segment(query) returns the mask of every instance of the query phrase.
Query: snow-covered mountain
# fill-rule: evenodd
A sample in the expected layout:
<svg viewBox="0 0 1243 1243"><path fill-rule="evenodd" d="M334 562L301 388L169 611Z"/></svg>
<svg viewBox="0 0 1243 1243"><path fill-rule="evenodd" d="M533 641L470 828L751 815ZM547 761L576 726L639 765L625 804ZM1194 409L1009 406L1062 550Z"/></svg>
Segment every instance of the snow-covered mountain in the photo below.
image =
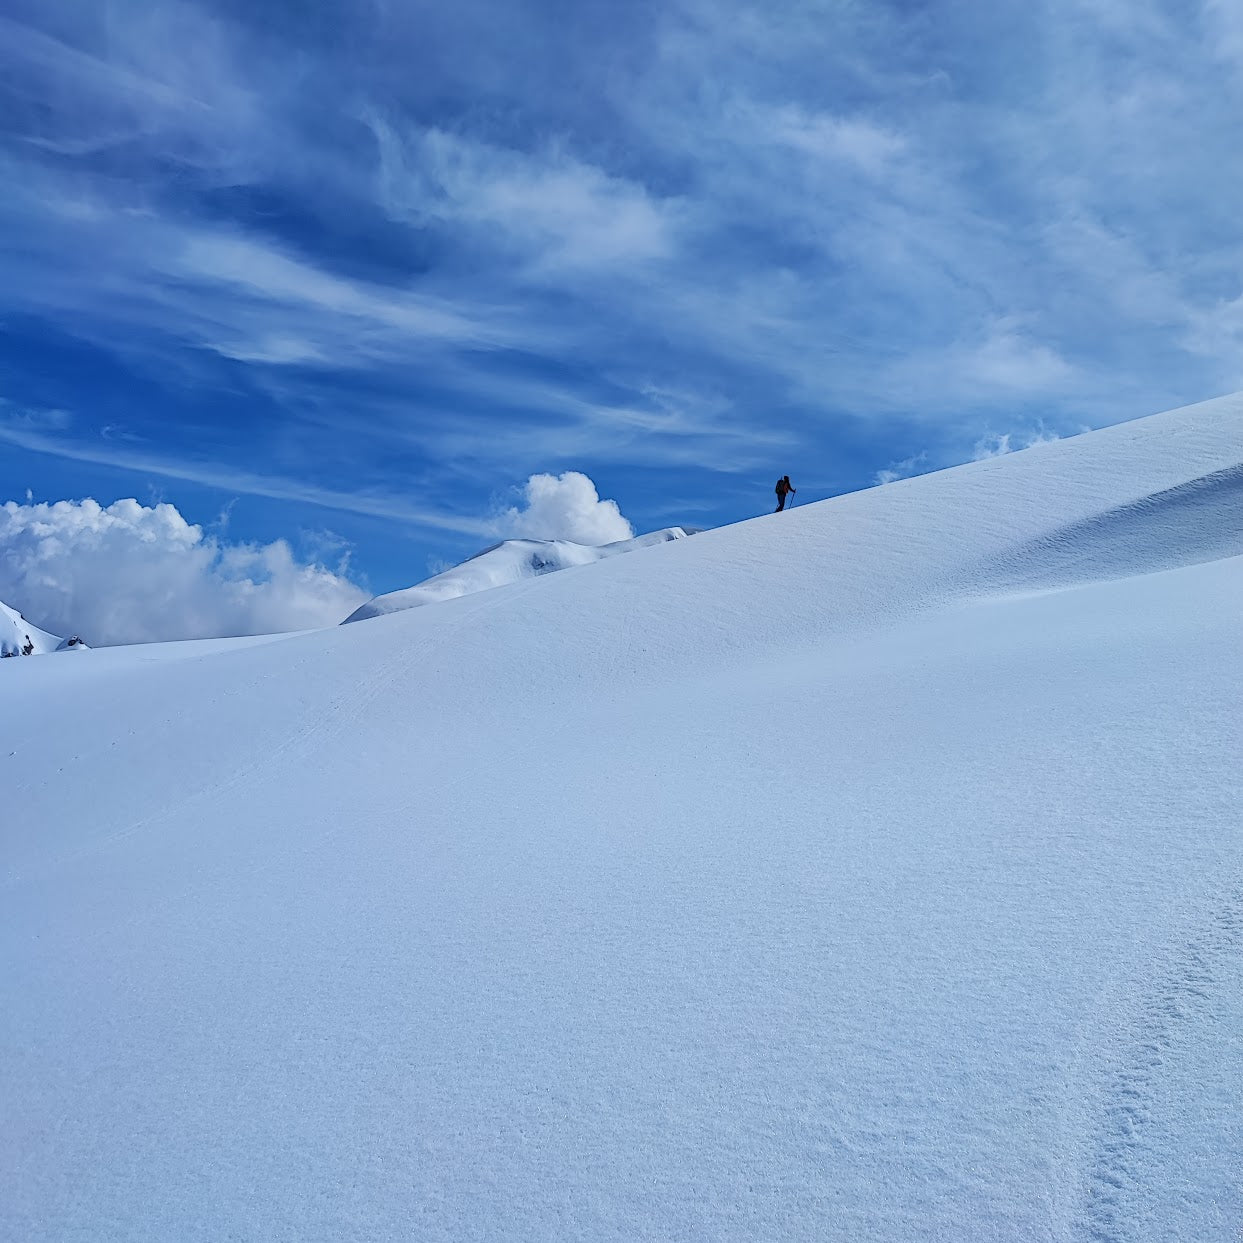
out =
<svg viewBox="0 0 1243 1243"><path fill-rule="evenodd" d="M568 541L513 539L494 545L455 567L434 576L413 587L375 597L346 618L345 622L355 622L510 584L568 568L590 564L610 557L686 537L688 532L683 527L671 527L635 538L599 546L590 546Z"/></svg>
<svg viewBox="0 0 1243 1243"><path fill-rule="evenodd" d="M15 609L0 601L0 656L37 655L70 648L85 648L79 639L63 639L32 625Z"/></svg>
<svg viewBox="0 0 1243 1243"><path fill-rule="evenodd" d="M7 661L0 718L0 1015L0 1237L18 1239L477 1239L1228 1240L1243 1218L1237 1126L1243 1107L1243 880L1239 763L1243 750L1243 399L1232 398L716 530L581 568L317 633L260 643L98 651L78 661Z"/></svg>

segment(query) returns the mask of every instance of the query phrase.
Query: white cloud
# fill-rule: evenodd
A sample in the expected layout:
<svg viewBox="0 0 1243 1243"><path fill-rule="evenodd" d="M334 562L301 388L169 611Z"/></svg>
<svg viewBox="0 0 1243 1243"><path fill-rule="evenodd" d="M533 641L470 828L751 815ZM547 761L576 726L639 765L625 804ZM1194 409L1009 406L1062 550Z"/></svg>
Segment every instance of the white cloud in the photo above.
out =
<svg viewBox="0 0 1243 1243"><path fill-rule="evenodd" d="M777 437L823 449L841 418L923 419L923 444L969 446L992 413L1089 413L1099 422L1238 387L1240 256L1230 225L1233 126L1243 26L1230 0L1200 0L1176 22L1159 0L1074 0L1034 43L1026 21L993 29L985 63L969 51L970 4L933 27L902 5L860 5L767 7L748 0L684 0L614 26L601 57L581 57L581 24L502 15L476 29L450 5L430 26L399 4L357 15L377 56L360 72L314 38L275 61L254 25L195 2L120 6L126 21L0 23L1 62L20 99L33 100L1 161L10 191L0 213L24 246L6 259L0 309L44 320L168 382L196 388L229 357L280 403L281 434L321 456L357 427L374 488L346 488L326 502L346 508L410 506L389 465L412 447L437 463L509 459L514 476L586 462L689 462L751 470ZM327 412L321 368L368 370L378 380L353 387L347 412ZM997 89L1017 64L1036 108L1016 111ZM681 410L666 410L647 393L648 382L690 393ZM175 456L160 433L139 420L152 456ZM529 395L533 420L515 398L537 375L550 396ZM480 399L487 383L501 390L495 418ZM77 438L78 456L118 449ZM231 443L220 470L249 460ZM790 410L778 421L753 415L772 404ZM524 351L553 365L514 366ZM392 393L413 396L397 416ZM1191 119L1198 142L1178 141ZM726 409L702 408L725 391ZM342 9L344 44L355 25Z"/></svg>
<svg viewBox="0 0 1243 1243"><path fill-rule="evenodd" d="M499 521L499 528L506 536L539 539L563 539L587 545L600 545L633 537L634 531L614 500L601 500L594 482L581 472L568 471L558 476L547 474L531 475L524 488L525 502L523 506L509 508Z"/></svg>
<svg viewBox="0 0 1243 1243"><path fill-rule="evenodd" d="M889 171L893 162L905 153L907 143L899 134L867 119L810 112L792 104L774 110L764 119L771 128L773 139L807 156L831 165L850 164L869 174L880 175Z"/></svg>
<svg viewBox="0 0 1243 1243"><path fill-rule="evenodd" d="M983 343L966 354L963 360L968 375L986 391L1045 391L1063 386L1073 374L1072 368L1054 349L1003 323L996 325Z"/></svg>
<svg viewBox="0 0 1243 1243"><path fill-rule="evenodd" d="M487 335L463 316L432 300L345 280L283 255L276 248L233 235L204 233L188 239L168 270L174 275L231 285L247 295L290 307L341 316L365 325L397 331L405 342L427 338L465 341L481 345ZM257 351L254 356L265 361L300 362L322 357L319 350L296 336L275 332L236 349ZM247 354L217 348L238 358Z"/></svg>
<svg viewBox="0 0 1243 1243"><path fill-rule="evenodd" d="M1234 62L1236 67L1243 67L1243 14L1232 0L1204 0L1201 16L1206 30L1207 42L1214 55L1223 61Z"/></svg>
<svg viewBox="0 0 1243 1243"><path fill-rule="evenodd" d="M383 120L367 117L381 154L380 196L390 214L399 219L462 225L483 230L490 239L510 248L527 264L526 275L563 275L569 271L611 269L669 256L673 252L672 205L653 198L642 184L615 176L551 147L532 154L503 148L438 129L413 133L407 141Z"/></svg>
<svg viewBox="0 0 1243 1243"><path fill-rule="evenodd" d="M1030 334L1011 319L996 319L975 326L958 340L913 350L894 362L887 375L870 382L869 393L873 402L887 389L890 400L915 408L923 417L938 418L974 407L1039 399L1050 404L1067 394L1080 377L1075 367L1054 348Z"/></svg>
<svg viewBox="0 0 1243 1243"><path fill-rule="evenodd" d="M76 633L94 645L277 632L336 624L369 595L346 576L344 561L333 571L320 564L300 562L284 539L267 544L228 543L204 534L201 527L188 523L171 503L147 507L130 498L105 507L91 500L0 506L0 598L55 634Z"/></svg>
<svg viewBox="0 0 1243 1243"><path fill-rule="evenodd" d="M34 452L188 481L225 491L299 502L475 536L493 534L492 524L483 520L418 506L403 495L357 488L350 490L327 488L293 478L263 475L195 460L158 454L97 439L72 439L28 429L21 416L6 418L0 398L0 444L9 443Z"/></svg>
<svg viewBox="0 0 1243 1243"><path fill-rule="evenodd" d="M886 468L876 471L874 478L875 485L883 485L921 473L920 469L927 460L928 455L925 450L901 460L893 462Z"/></svg>

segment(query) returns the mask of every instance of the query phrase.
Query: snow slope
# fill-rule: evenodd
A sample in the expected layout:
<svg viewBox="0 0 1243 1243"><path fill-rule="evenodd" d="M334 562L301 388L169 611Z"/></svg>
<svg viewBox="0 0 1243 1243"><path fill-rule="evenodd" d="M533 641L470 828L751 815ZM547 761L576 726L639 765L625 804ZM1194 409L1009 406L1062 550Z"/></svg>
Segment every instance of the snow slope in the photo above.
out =
<svg viewBox="0 0 1243 1243"><path fill-rule="evenodd" d="M359 621L518 582L524 579L592 563L620 554L682 538L688 533L681 527L671 527L636 538L600 546L590 546L568 541L514 539L492 546L464 562L413 587L375 597L346 618L346 622Z"/></svg>
<svg viewBox="0 0 1243 1243"><path fill-rule="evenodd" d="M0 654L7 655L21 654L28 643L33 647L33 654L42 654L59 650L65 645L66 641L31 625L18 611L0 602Z"/></svg>
<svg viewBox="0 0 1243 1243"><path fill-rule="evenodd" d="M132 661L14 662L0 689L3 891L0 895L0 1237L27 1240L390 1239L1235 1240L1243 1215L1239 1180L1243 1076L1243 846L1240 826L1243 399L1233 398L728 527L587 567L319 633L148 664Z"/></svg>

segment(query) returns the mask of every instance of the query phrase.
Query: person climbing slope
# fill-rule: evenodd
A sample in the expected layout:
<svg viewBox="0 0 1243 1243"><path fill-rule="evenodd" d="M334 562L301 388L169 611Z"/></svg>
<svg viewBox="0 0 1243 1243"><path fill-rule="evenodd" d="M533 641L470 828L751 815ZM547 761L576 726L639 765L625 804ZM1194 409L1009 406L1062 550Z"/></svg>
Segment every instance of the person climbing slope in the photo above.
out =
<svg viewBox="0 0 1243 1243"><path fill-rule="evenodd" d="M796 490L791 484L789 475L786 475L777 481L776 488L776 494L778 501L775 512L780 512L784 509L788 495L796 492Z"/></svg>

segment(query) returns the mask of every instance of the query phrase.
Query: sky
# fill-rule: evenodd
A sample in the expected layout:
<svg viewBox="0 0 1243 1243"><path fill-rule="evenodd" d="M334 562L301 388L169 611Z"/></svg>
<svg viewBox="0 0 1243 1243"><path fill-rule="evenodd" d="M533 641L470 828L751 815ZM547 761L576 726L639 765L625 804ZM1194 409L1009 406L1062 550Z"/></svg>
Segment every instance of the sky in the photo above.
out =
<svg viewBox="0 0 1243 1243"><path fill-rule="evenodd" d="M771 509L775 477L789 472L801 503L1243 389L1243 154L1243 10L1225 0L965 0L952 4L713 0L296 0L7 0L0 36L0 566L0 597L37 622L117 641L328 624L368 595L407 586L511 533L596 540L673 525L714 526ZM144 622L104 623L110 581L127 584ZM190 548L199 568L174 605L167 567Z"/></svg>

